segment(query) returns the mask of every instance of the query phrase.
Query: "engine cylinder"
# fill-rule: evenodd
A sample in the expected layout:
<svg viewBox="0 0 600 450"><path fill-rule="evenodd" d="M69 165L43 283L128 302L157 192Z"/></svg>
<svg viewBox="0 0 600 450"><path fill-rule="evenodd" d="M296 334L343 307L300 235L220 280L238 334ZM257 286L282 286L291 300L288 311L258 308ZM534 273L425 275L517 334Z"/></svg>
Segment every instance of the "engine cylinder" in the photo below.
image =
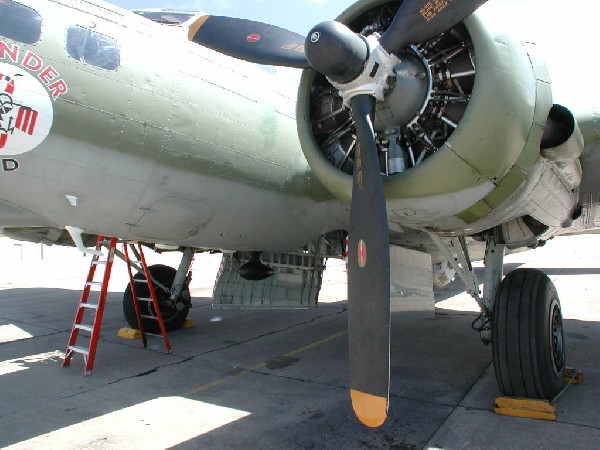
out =
<svg viewBox="0 0 600 450"><path fill-rule="evenodd" d="M498 207L520 187L540 157L540 142L552 100L548 76L543 67L535 67L525 47L508 36L497 33L487 25L478 12L463 21L473 46L471 58L475 70L474 81L466 106L449 137L436 147L436 151L402 171L385 177L384 186L388 207L389 220L400 224L428 230L450 231L464 229L476 230L480 221ZM345 171L338 168L328 159L315 136L313 125L314 118L313 95L315 85L323 84L323 78L310 68L303 72L299 90L297 109L298 130L305 156L315 174L331 193L346 203L350 203L352 192L352 175L346 164ZM362 0L351 7L337 19L359 32L377 28L378 24L368 22L383 5L399 5L399 3L376 0ZM428 91L430 103L435 106L435 93ZM386 118L376 118L376 123L386 123ZM422 139L426 141L431 138L425 130ZM386 135L379 137L380 143L385 141Z"/></svg>

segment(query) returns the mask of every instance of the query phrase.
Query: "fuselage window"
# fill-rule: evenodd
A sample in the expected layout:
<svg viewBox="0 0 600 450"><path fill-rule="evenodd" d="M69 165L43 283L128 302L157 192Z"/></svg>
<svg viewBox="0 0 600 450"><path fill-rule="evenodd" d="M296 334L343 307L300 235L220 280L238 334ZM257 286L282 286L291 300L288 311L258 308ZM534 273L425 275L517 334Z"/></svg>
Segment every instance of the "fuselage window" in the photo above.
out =
<svg viewBox="0 0 600 450"><path fill-rule="evenodd" d="M34 10L28 7L10 0L0 0L0 35L13 40L27 44L33 44L39 41L41 34L41 30L42 20L40 15Z"/></svg>
<svg viewBox="0 0 600 450"><path fill-rule="evenodd" d="M73 58L79 61L108 70L116 70L120 63L120 49L116 42L108 37L89 30L83 27L70 27L67 31L67 52Z"/></svg>

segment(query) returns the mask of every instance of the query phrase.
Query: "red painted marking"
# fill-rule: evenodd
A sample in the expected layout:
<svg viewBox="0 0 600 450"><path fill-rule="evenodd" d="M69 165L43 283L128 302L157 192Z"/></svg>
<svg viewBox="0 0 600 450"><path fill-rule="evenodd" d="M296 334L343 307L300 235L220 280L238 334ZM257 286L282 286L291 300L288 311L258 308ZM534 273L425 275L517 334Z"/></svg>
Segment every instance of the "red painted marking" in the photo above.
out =
<svg viewBox="0 0 600 450"><path fill-rule="evenodd" d="M344 253L343 255L345 263L346 269L348 269L349 253L349 236L346 236L345 240L344 241Z"/></svg>
<svg viewBox="0 0 600 450"><path fill-rule="evenodd" d="M4 91L5 92L10 95L14 94L15 85L14 80L9 77L10 76L5 76L4 74L0 74L0 79L7 82L7 84Z"/></svg>
<svg viewBox="0 0 600 450"><path fill-rule="evenodd" d="M24 115L24 111L23 108L19 108L16 125L17 130L18 129L22 129L22 124Z"/></svg>
<svg viewBox="0 0 600 450"><path fill-rule="evenodd" d="M0 134L0 150L2 147L3 149L5 145L7 140L7 134Z"/></svg>
<svg viewBox="0 0 600 450"><path fill-rule="evenodd" d="M43 60L36 54L28 50L21 63L21 65L28 69L32 71L38 71L42 69L44 65Z"/></svg>
<svg viewBox="0 0 600 450"><path fill-rule="evenodd" d="M32 136L35 128L38 116L38 112L33 110L24 108L20 108L18 113L17 120L15 127L20 130Z"/></svg>
<svg viewBox="0 0 600 450"><path fill-rule="evenodd" d="M49 85L48 88L51 92L52 96L55 100L62 94L67 92L68 88L66 82L62 79L60 79L55 82Z"/></svg>
<svg viewBox="0 0 600 450"><path fill-rule="evenodd" d="M13 63L17 63L17 59L19 54L19 47L16 45L12 45L10 48L9 45L2 41L0 41L0 59L6 59L7 56Z"/></svg>
<svg viewBox="0 0 600 450"><path fill-rule="evenodd" d="M25 109L25 114L22 126L20 129L24 132L26 132L27 129L31 118L31 112L33 112L29 109Z"/></svg>
<svg viewBox="0 0 600 450"><path fill-rule="evenodd" d="M251 34L246 37L247 42L252 43L258 42L261 39L261 35L257 34Z"/></svg>
<svg viewBox="0 0 600 450"><path fill-rule="evenodd" d="M359 267L364 269L366 267L367 263L367 248L366 244L364 240L360 240L358 244L358 249L357 255Z"/></svg>
<svg viewBox="0 0 600 450"><path fill-rule="evenodd" d="M5 92L6 92L10 95L14 94L14 89L15 87L14 80L11 79L8 84L5 90Z"/></svg>
<svg viewBox="0 0 600 450"><path fill-rule="evenodd" d="M32 111L32 115L28 130L26 131L29 135L33 135L38 115L38 112L36 111Z"/></svg>
<svg viewBox="0 0 600 450"><path fill-rule="evenodd" d="M25 114L25 118L23 126L22 131L26 132L26 130L29 124L31 119L32 111L29 109L27 109Z"/></svg>

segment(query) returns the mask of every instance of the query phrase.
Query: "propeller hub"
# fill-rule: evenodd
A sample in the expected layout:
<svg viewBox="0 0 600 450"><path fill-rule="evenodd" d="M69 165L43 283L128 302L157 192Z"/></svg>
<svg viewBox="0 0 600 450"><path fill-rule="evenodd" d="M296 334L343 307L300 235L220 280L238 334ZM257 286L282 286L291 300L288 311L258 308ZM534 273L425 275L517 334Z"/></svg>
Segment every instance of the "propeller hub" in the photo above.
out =
<svg viewBox="0 0 600 450"><path fill-rule="evenodd" d="M365 39L355 33L343 24L333 21L321 23L313 28L308 35L305 42L305 51L307 59L313 68L327 77L330 81L341 84L349 83L361 75L369 58L369 47Z"/></svg>
<svg viewBox="0 0 600 450"><path fill-rule="evenodd" d="M426 104L430 87L431 73L422 61L412 54L407 53L402 55L400 63L395 68L395 84L392 91L387 94L384 102L378 103L375 121L375 128L378 132L408 125L416 117Z"/></svg>

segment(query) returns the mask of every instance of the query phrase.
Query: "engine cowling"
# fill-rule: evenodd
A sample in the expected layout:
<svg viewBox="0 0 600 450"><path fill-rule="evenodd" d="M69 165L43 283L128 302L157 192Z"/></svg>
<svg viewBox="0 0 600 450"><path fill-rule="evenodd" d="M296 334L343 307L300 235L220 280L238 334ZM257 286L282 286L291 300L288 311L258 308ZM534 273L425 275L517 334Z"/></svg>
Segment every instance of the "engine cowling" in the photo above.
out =
<svg viewBox="0 0 600 450"><path fill-rule="evenodd" d="M550 193L558 200L536 215L535 208L523 200L545 184L538 182L550 172L541 166L552 164L540 155L540 145L552 103L549 75L543 62L535 56L535 52L509 36L495 32L480 13L475 13L461 24L438 38L414 46L401 57L397 80L389 80L390 90L384 103L378 105L375 122L390 223L434 231L475 233L528 214L547 226L557 226L571 214L578 200L572 187ZM356 144L350 114L326 79L308 68L302 74L297 107L298 129L304 153L314 173L333 195L349 204L352 193L353 150ZM378 0L361 0L337 18L356 32L365 35L384 32L401 2ZM579 133L575 126L571 133Z"/></svg>

